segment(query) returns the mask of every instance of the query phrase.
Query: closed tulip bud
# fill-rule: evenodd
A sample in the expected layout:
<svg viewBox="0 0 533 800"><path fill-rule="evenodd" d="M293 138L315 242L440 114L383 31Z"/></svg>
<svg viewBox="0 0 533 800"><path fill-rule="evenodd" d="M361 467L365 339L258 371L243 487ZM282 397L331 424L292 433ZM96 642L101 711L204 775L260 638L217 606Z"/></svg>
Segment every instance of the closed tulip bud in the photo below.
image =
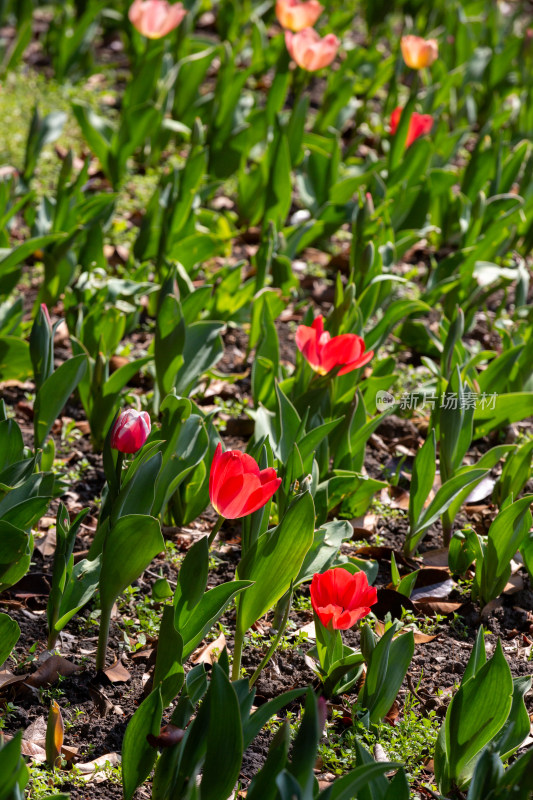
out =
<svg viewBox="0 0 533 800"><path fill-rule="evenodd" d="M151 39L158 39L164 37L180 24L187 12L180 3L171 4L165 0L134 0L129 9L128 15L131 22L138 31L144 36Z"/></svg>
<svg viewBox="0 0 533 800"><path fill-rule="evenodd" d="M433 117L430 115L413 112L411 116L405 146L409 147L417 138L430 132L433 125ZM390 126L391 134L395 134L399 125L402 109L398 107L391 113Z"/></svg>
<svg viewBox="0 0 533 800"><path fill-rule="evenodd" d="M249 455L238 450L223 451L220 442L216 449L211 467L209 485L209 493L212 505L220 516L229 519L236 519L252 513L265 505L271 498L280 486L281 482L273 468L260 469L256 461Z"/></svg>
<svg viewBox="0 0 533 800"><path fill-rule="evenodd" d="M341 367L337 375L343 375L363 366L369 362L373 356L373 351L365 352L364 340L355 334L343 334L333 337L324 328L324 320L323 316L317 316L311 326L300 325L296 332L296 345L313 370L321 375L326 375L337 367Z"/></svg>
<svg viewBox="0 0 533 800"><path fill-rule="evenodd" d="M370 612L370 607L377 602L377 590L373 587L369 586L366 574L362 571L352 574L341 567L314 574L310 589L312 606L320 621L324 626L334 630L345 630L353 627L356 623Z"/></svg>
<svg viewBox="0 0 533 800"><path fill-rule="evenodd" d="M401 38L401 48L404 61L408 67L417 70L422 68L431 66L438 57L438 42L434 39L425 40L420 37L412 35L408 35Z"/></svg>
<svg viewBox="0 0 533 800"><path fill-rule="evenodd" d="M339 39L333 34L328 34L323 38L312 28L307 27L296 34L285 30L285 40L288 51L291 57L301 68L311 72L316 71L332 63L337 53L340 43Z"/></svg>
<svg viewBox="0 0 533 800"><path fill-rule="evenodd" d="M142 412L132 409L127 409L121 413L114 424L111 434L111 447L125 454L131 454L136 452L145 444L151 429L151 423L150 418L147 412Z"/></svg>
<svg viewBox="0 0 533 800"><path fill-rule="evenodd" d="M316 0L308 0L304 3L299 0L277 0L275 9L277 18L283 28L296 32L313 26L323 11L323 6Z"/></svg>

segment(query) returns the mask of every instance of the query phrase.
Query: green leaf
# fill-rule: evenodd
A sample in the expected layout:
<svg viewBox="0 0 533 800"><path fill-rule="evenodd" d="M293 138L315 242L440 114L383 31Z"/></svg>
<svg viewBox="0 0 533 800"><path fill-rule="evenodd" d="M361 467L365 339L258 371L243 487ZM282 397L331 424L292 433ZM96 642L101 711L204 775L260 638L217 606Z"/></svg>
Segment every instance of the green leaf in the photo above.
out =
<svg viewBox="0 0 533 800"><path fill-rule="evenodd" d="M177 630L182 629L186 624L202 599L206 590L209 568L209 550L208 537L204 536L188 550L178 574L178 583L174 597L174 623Z"/></svg>
<svg viewBox="0 0 533 800"><path fill-rule="evenodd" d="M183 661L187 659L214 623L222 614L230 602L238 595L252 585L252 581L244 580L235 580L218 585L204 594L187 623L180 631L184 642Z"/></svg>
<svg viewBox="0 0 533 800"><path fill-rule="evenodd" d="M15 336L0 336L0 381L13 380L26 380L32 373L32 367L30 356L29 346L27 342Z"/></svg>
<svg viewBox="0 0 533 800"><path fill-rule="evenodd" d="M58 632L62 630L68 622L91 598L97 590L101 567L101 556L91 561L84 559L74 565L70 579L61 598L58 613L58 618L53 629Z"/></svg>
<svg viewBox="0 0 533 800"><path fill-rule="evenodd" d="M37 394L34 407L34 423L35 447L41 447L71 394L85 374L87 367L87 360L85 355L81 354L71 358L65 362L45 380Z"/></svg>
<svg viewBox="0 0 533 800"><path fill-rule="evenodd" d="M153 682L154 687L160 685L163 704L166 708L177 695L183 683L184 678L183 661L183 640L176 628L174 622L174 608L167 604L164 608L158 638L157 654Z"/></svg>
<svg viewBox="0 0 533 800"><path fill-rule="evenodd" d="M533 415L533 392L517 392L497 395L493 402L489 394L486 404L478 402L474 415L475 438L479 438L488 435L493 429L500 429L514 422L520 421Z"/></svg>
<svg viewBox="0 0 533 800"><path fill-rule="evenodd" d="M164 551L165 546L158 521L153 517L141 515L129 515L120 518L116 524L110 530L103 549L100 579L100 595L102 608L110 611L118 595L141 575L152 559L160 552Z"/></svg>
<svg viewBox="0 0 533 800"><path fill-rule="evenodd" d="M244 748L247 749L270 718L286 705L302 695L307 690L304 688L298 688L286 692L261 705L244 723L243 730Z"/></svg>
<svg viewBox="0 0 533 800"><path fill-rule="evenodd" d="M131 800L137 788L146 780L154 765L157 755L157 750L148 743L146 738L148 734L159 736L163 710L160 688L158 686L141 704L132 717L126 729L122 747L122 780L124 800Z"/></svg>
<svg viewBox="0 0 533 800"><path fill-rule="evenodd" d="M451 504L460 492L468 485L481 478L488 470L472 468L455 476L442 485L421 518L416 525L406 538L404 550L408 554L413 552L422 538L425 532Z"/></svg>
<svg viewBox="0 0 533 800"><path fill-rule="evenodd" d="M510 562L514 555L520 547L531 526L531 518L530 507L533 502L533 495L527 495L514 503L510 504L499 513L490 526L480 573L479 584L480 596L484 604L498 596L505 586L510 576Z"/></svg>
<svg viewBox="0 0 533 800"><path fill-rule="evenodd" d="M414 461L412 477L409 498L409 519L410 527L414 530L421 515L425 503L433 486L436 468L436 450L435 431L433 428L421 448L418 452Z"/></svg>
<svg viewBox="0 0 533 800"><path fill-rule="evenodd" d="M20 636L20 629L18 623L6 614L0 612L0 666L6 661Z"/></svg>
<svg viewBox="0 0 533 800"><path fill-rule="evenodd" d="M464 769L481 750L500 731L508 716L511 708L513 692L513 683L511 673L503 653L499 639L494 656L480 668L472 679L461 685L448 707L445 723L445 748L450 774L460 787L462 783L462 773Z"/></svg>
<svg viewBox="0 0 533 800"><path fill-rule="evenodd" d="M259 537L241 561L237 571L237 577L247 579L255 582L239 600L237 619L237 628L243 634L283 596L300 571L304 559L313 541L314 521L314 505L310 494L306 492L295 499L289 508L278 526Z"/></svg>
<svg viewBox="0 0 533 800"><path fill-rule="evenodd" d="M219 800L230 796L240 772L244 747L242 726L238 699L234 689L220 665L216 663L213 666L209 692L209 725L207 733L207 746L200 787L200 800Z"/></svg>

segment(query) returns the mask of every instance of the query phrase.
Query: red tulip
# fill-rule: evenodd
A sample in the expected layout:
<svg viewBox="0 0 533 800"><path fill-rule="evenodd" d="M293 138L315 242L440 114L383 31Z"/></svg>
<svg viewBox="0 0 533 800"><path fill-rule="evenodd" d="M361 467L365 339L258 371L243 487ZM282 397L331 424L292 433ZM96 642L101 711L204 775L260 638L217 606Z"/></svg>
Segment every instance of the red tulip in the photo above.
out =
<svg viewBox="0 0 533 800"><path fill-rule="evenodd" d="M171 4L165 0L134 0L128 12L129 19L134 26L143 36L153 39L158 39L165 36L179 25L187 12L180 3Z"/></svg>
<svg viewBox="0 0 533 800"><path fill-rule="evenodd" d="M238 450L230 450L222 453L222 445L219 443L216 449L210 471L209 491L211 502L218 514L227 519L236 519L252 513L265 505L279 488L281 481L273 468L260 470L256 461L249 455Z"/></svg>
<svg viewBox="0 0 533 800"><path fill-rule="evenodd" d="M323 6L316 0L306 0L304 3L299 0L277 0L275 10L277 18L283 28L296 32L308 27L312 27L320 16L323 10Z"/></svg>
<svg viewBox="0 0 533 800"><path fill-rule="evenodd" d="M310 589L312 606L322 624L335 630L345 630L352 627L370 612L370 607L377 602L377 589L368 585L368 580L364 572L358 572L353 575L343 568L334 568L322 573L314 573Z"/></svg>
<svg viewBox="0 0 533 800"><path fill-rule="evenodd" d="M151 423L150 418L147 412L142 412L132 409L127 409L120 414L115 423L112 429L111 436L111 447L123 453L130 454L137 452L145 443L151 429Z"/></svg>
<svg viewBox="0 0 533 800"><path fill-rule="evenodd" d="M413 112L410 119L406 142L406 147L408 147L418 138L430 132L433 125L433 119L431 115L424 114L420 114ZM396 133L399 123L402 111L401 107L397 107L391 115L390 124L390 128L392 136Z"/></svg>
<svg viewBox="0 0 533 800"><path fill-rule="evenodd" d="M412 35L408 35L401 38L401 48L403 57L406 64L409 68L415 69L419 69L430 66L438 57L438 42L434 39L425 40L420 37Z"/></svg>
<svg viewBox="0 0 533 800"><path fill-rule="evenodd" d="M308 27L296 33L285 30L285 40L287 49L292 59L302 68L311 72L316 71L332 63L335 57L340 44L339 39L333 34L328 34L323 38L312 28Z"/></svg>
<svg viewBox="0 0 533 800"><path fill-rule="evenodd" d="M300 325L297 329L295 338L297 347L309 363L313 370L321 375L325 375L337 367L342 366L337 375L343 375L368 363L374 355L373 351L364 352L365 344L362 338L354 334L342 334L332 338L329 332L324 331L324 320L323 316L317 316L311 326Z"/></svg>

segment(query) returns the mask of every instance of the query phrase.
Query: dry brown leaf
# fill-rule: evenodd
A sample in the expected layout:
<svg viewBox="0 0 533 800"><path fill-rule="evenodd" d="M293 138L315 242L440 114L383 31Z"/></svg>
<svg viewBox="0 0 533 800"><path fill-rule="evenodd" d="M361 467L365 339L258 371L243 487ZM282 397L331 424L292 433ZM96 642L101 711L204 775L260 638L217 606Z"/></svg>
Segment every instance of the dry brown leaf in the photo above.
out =
<svg viewBox="0 0 533 800"><path fill-rule="evenodd" d="M503 599L500 597L492 600L483 607L480 614L481 620L485 620L489 617L492 612L499 608L503 607Z"/></svg>
<svg viewBox="0 0 533 800"><path fill-rule="evenodd" d="M414 642L418 644L421 643L426 643L432 641L437 638L440 634L429 635L418 632L414 632Z"/></svg>
<svg viewBox="0 0 533 800"><path fill-rule="evenodd" d="M32 741L28 740L22 739L21 744L21 751L22 755L26 756L36 763L46 762L46 752L44 746L39 745Z"/></svg>
<svg viewBox="0 0 533 800"><path fill-rule="evenodd" d="M448 548L439 548L439 549L428 551L423 554L424 565L428 567L433 567L437 568L448 567Z"/></svg>
<svg viewBox="0 0 533 800"><path fill-rule="evenodd" d="M26 677L24 681L26 684L35 688L39 688L51 685L57 682L60 676L67 677L81 671L81 667L58 655L52 655L42 663L40 667L31 675Z"/></svg>
<svg viewBox="0 0 533 800"><path fill-rule="evenodd" d="M458 610L464 604L460 603L442 601L437 598L425 598L424 601L418 602L415 603L416 610L420 611L425 614L428 615L436 614L447 615L451 614Z"/></svg>
<svg viewBox="0 0 533 800"><path fill-rule="evenodd" d="M412 601L408 598L395 590L386 588L377 590L377 603L372 607L372 611L378 619L383 620L387 613L390 612L392 619L401 619L403 610L415 612L416 608Z"/></svg>
<svg viewBox="0 0 533 800"><path fill-rule="evenodd" d="M95 705L100 717L105 717L109 712L113 710L114 706L104 692L97 687L90 685L88 689L89 694Z"/></svg>
<svg viewBox="0 0 533 800"><path fill-rule="evenodd" d="M111 683L119 683L131 680L131 675L121 662L117 660L114 664L102 671Z"/></svg>
<svg viewBox="0 0 533 800"><path fill-rule="evenodd" d="M197 664L202 663L213 664L217 661L221 653L226 646L226 641L224 633L221 633L219 637L215 640L201 649L195 657L191 659L192 663Z"/></svg>
<svg viewBox="0 0 533 800"><path fill-rule="evenodd" d="M23 732L23 740L30 741L44 748L46 740L47 721L43 715L41 715Z"/></svg>
<svg viewBox="0 0 533 800"><path fill-rule="evenodd" d="M90 782L99 783L108 779L103 769L107 765L114 767L121 763L121 757L117 752L112 752L101 756L90 762L75 765L82 774L82 778L88 783Z"/></svg>
<svg viewBox="0 0 533 800"><path fill-rule="evenodd" d="M516 593L520 591L524 588L525 584L524 580L522 576L517 574L513 574L510 578L508 582L504 588L502 593L508 595Z"/></svg>

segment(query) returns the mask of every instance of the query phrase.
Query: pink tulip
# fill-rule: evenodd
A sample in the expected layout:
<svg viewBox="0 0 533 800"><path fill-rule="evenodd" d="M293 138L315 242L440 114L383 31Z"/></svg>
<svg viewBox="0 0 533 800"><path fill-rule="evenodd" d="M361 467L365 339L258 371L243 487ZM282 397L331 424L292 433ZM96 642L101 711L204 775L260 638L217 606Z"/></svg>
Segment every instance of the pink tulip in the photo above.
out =
<svg viewBox="0 0 533 800"><path fill-rule="evenodd" d="M283 28L296 32L300 31L305 28L312 27L320 16L323 10L323 6L316 0L308 0L304 3L299 0L277 0L275 9L277 18Z"/></svg>
<svg viewBox="0 0 533 800"><path fill-rule="evenodd" d="M127 409L120 414L113 427L111 434L111 447L123 453L131 454L137 452L145 443L151 429L151 425L150 418L147 412L140 412L134 409Z"/></svg>
<svg viewBox="0 0 533 800"><path fill-rule="evenodd" d="M409 35L401 38L401 48L403 57L406 64L409 68L415 69L419 69L430 66L438 57L438 43L435 39L425 40L419 36Z"/></svg>
<svg viewBox="0 0 533 800"><path fill-rule="evenodd" d="M285 30L285 40L288 51L292 59L303 69L313 72L331 64L337 53L340 43L339 39L333 34L328 34L323 38L312 28L307 27L296 34Z"/></svg>
<svg viewBox="0 0 533 800"><path fill-rule="evenodd" d="M170 4L167 0L134 0L128 12L129 19L136 29L144 36L151 39L158 39L164 37L180 24L186 13L181 3Z"/></svg>

